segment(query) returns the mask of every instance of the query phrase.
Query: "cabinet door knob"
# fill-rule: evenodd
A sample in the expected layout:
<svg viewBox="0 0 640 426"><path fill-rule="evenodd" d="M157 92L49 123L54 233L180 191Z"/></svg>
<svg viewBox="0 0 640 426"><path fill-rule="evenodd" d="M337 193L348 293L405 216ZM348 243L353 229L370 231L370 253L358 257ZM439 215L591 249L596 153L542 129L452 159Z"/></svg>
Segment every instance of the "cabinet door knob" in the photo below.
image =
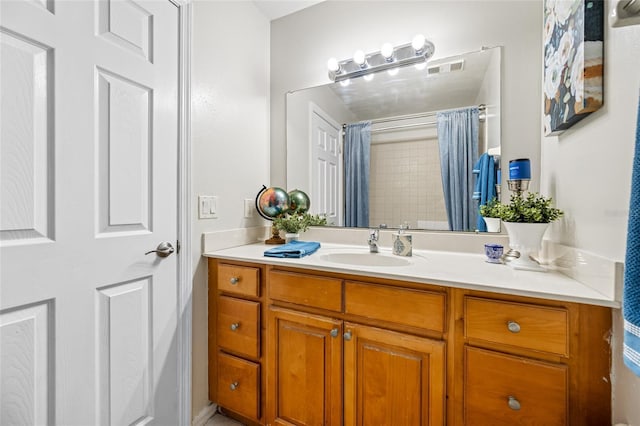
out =
<svg viewBox="0 0 640 426"><path fill-rule="evenodd" d="M349 341L352 339L352 333L350 330L346 332L343 335L344 340Z"/></svg>
<svg viewBox="0 0 640 426"><path fill-rule="evenodd" d="M513 396L509 396L508 399L508 404L509 408L516 411L520 410L521 406L520 402Z"/></svg>
<svg viewBox="0 0 640 426"><path fill-rule="evenodd" d="M237 323L233 323L230 325L230 329L233 331L237 330L240 326L240 324L236 322Z"/></svg>
<svg viewBox="0 0 640 426"><path fill-rule="evenodd" d="M330 336L334 338L338 336L339 332L339 329L337 328L333 328L330 332Z"/></svg>
<svg viewBox="0 0 640 426"><path fill-rule="evenodd" d="M231 277L230 280L230 284L232 285L236 285L239 281L240 279L237 277Z"/></svg>
<svg viewBox="0 0 640 426"><path fill-rule="evenodd" d="M507 326L509 331L513 333L519 333L521 329L520 325L517 322L513 321L508 321Z"/></svg>
<svg viewBox="0 0 640 426"><path fill-rule="evenodd" d="M239 383L238 382L234 382L230 384L230 388L233 392L234 391L239 387Z"/></svg>

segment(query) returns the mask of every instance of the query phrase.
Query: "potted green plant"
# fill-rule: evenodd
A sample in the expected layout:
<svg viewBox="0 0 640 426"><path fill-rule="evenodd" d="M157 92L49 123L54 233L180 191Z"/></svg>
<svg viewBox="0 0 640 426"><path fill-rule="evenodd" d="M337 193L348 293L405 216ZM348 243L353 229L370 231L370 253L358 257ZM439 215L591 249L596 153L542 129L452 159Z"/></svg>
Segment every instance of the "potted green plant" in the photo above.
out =
<svg viewBox="0 0 640 426"><path fill-rule="evenodd" d="M520 253L519 258L512 261L510 265L517 269L545 271L538 263L531 260L529 256L530 252L537 252L540 248L543 236L550 223L558 219L563 215L563 211L554 207L552 198L545 197L537 193L529 193L525 196L516 193L511 196L510 203L501 206L501 218L504 223L510 238L510 247Z"/></svg>
<svg viewBox="0 0 640 426"><path fill-rule="evenodd" d="M480 206L479 211L485 222L487 227L487 232L500 232L500 223L502 215L503 206L498 199L494 197L485 204Z"/></svg>
<svg viewBox="0 0 640 426"><path fill-rule="evenodd" d="M306 212L302 213L298 212L286 213L275 218L273 222L274 225L277 229L285 232L285 241L288 242L299 239L299 233L307 230L309 226L320 226L326 224L326 218L316 215L312 215Z"/></svg>
<svg viewBox="0 0 640 426"><path fill-rule="evenodd" d="M548 198L536 193L528 193L526 197L520 196L516 194L511 195L510 204L502 205L500 209L500 216L502 220L506 222L529 223L550 223L558 219L563 215L563 211L552 206L553 198Z"/></svg>

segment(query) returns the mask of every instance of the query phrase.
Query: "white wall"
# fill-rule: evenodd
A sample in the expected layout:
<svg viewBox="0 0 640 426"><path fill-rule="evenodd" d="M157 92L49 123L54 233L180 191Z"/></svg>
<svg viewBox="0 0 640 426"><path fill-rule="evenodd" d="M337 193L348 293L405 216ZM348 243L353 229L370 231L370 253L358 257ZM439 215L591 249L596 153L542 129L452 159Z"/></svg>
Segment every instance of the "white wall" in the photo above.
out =
<svg viewBox="0 0 640 426"><path fill-rule="evenodd" d="M197 195L218 195L218 219L198 220L195 207L193 221L193 384L192 416L196 416L208 404L207 317L207 265L201 254L201 234L205 232L249 227L263 224L261 220L243 220L243 199L253 199L263 183L269 183L269 22L250 1L214 1L194 0L193 7L192 110L192 156L193 204L197 208Z"/></svg>
<svg viewBox="0 0 640 426"><path fill-rule="evenodd" d="M534 177L538 176L540 160L540 119L539 108L542 26L541 1L443 1L407 1L333 1L322 3L272 22L271 35L271 185L282 185L286 182L285 95L287 91L329 83L325 62L331 57L342 59L349 58L357 48L366 52L377 51L385 41L395 45L409 42L415 34L422 33L436 45L435 59L478 50L483 46L503 45L502 159L529 157L532 161ZM531 186L537 187L537 178Z"/></svg>
<svg viewBox="0 0 640 426"><path fill-rule="evenodd" d="M587 250L614 260L624 261L632 165L634 150L636 118L640 85L640 26L613 28L605 25L605 55L604 106L559 136L541 138L542 165L541 176L541 191L554 197L557 205L566 212L559 226L552 226L553 239L565 244ZM614 424L618 421L640 426L640 379L632 374L622 363L622 321L618 310L614 315L613 361L614 382ZM608 2L605 7L611 7L613 2ZM542 105L540 90L539 101Z"/></svg>

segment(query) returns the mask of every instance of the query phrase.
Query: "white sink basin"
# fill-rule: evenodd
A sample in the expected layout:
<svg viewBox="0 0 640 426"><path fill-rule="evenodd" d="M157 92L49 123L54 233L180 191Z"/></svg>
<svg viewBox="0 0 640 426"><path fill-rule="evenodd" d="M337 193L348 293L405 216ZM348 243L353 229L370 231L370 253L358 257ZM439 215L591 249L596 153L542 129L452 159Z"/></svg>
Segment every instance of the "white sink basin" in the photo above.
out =
<svg viewBox="0 0 640 426"><path fill-rule="evenodd" d="M338 252L336 253L330 253L322 254L320 258L329 262L359 266L378 266L382 267L401 266L409 265L411 263L407 258L391 255L379 253L346 252Z"/></svg>

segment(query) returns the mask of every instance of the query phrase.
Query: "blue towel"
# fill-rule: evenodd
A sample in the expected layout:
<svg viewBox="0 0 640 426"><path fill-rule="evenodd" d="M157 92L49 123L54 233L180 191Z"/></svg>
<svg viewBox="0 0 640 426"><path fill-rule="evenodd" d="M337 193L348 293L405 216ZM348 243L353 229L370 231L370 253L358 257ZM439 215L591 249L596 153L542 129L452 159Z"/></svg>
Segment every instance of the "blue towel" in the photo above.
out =
<svg viewBox="0 0 640 426"><path fill-rule="evenodd" d="M496 174L494 157L485 153L480 156L478 161L474 167L473 172L476 176L476 181L473 194L473 199L478 200L477 231L486 232L487 230L485 221L479 213L480 206L484 205L497 196L495 187L496 181Z"/></svg>
<svg viewBox="0 0 640 426"><path fill-rule="evenodd" d="M300 258L312 254L320 248L320 242L315 242L292 241L288 243L265 251L263 255L267 257L288 258Z"/></svg>
<svg viewBox="0 0 640 426"><path fill-rule="evenodd" d="M635 154L633 164L629 214L626 255L625 262L623 300L622 304L624 321L624 336L623 355L624 361L628 368L633 371L636 375L640 376L640 105L639 103L636 134Z"/></svg>

